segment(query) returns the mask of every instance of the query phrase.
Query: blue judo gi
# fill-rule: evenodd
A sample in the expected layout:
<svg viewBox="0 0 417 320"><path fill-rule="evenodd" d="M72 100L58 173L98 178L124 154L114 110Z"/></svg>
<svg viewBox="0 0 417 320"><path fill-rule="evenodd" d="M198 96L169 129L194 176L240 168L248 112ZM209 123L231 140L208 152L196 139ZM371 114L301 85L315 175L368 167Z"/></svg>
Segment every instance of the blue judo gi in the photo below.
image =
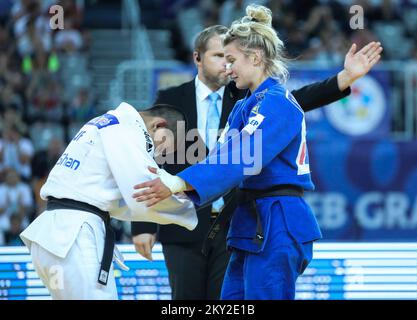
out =
<svg viewBox="0 0 417 320"><path fill-rule="evenodd" d="M311 180L307 147L304 113L292 95L273 78L267 78L253 93L238 101L229 117L227 125L216 147L205 160L177 174L195 188L187 194L199 206L214 200L236 186L243 190L263 190L282 185L294 186L307 190L313 190L314 186ZM222 299L294 299L296 279L305 269L312 258L312 242L322 237L318 224L312 211L301 196L274 196L256 199L257 217L253 215L253 211L249 203L240 203L232 218L226 244L233 251L225 276L222 289ZM260 226L262 230L262 237L256 238Z"/></svg>

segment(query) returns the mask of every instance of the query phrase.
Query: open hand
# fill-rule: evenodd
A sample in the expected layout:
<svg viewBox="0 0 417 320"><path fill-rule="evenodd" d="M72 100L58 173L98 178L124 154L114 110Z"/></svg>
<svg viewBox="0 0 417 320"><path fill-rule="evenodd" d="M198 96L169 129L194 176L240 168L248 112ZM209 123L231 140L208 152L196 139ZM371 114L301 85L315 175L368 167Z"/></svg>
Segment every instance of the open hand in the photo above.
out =
<svg viewBox="0 0 417 320"><path fill-rule="evenodd" d="M371 42L363 47L360 51L356 52L357 47L356 44L353 44L348 52L345 57L344 68L347 73L350 77L352 82L368 73L371 68L378 62L381 57L381 53L383 49L380 42Z"/></svg>
<svg viewBox="0 0 417 320"><path fill-rule="evenodd" d="M146 201L146 207L150 207L167 198L171 196L172 194L171 190L162 182L160 178L156 178L156 179L135 185L134 188L135 190L146 189L134 193L132 196L137 202L142 202ZM149 171L155 174L157 173L157 168L153 168L149 167Z"/></svg>

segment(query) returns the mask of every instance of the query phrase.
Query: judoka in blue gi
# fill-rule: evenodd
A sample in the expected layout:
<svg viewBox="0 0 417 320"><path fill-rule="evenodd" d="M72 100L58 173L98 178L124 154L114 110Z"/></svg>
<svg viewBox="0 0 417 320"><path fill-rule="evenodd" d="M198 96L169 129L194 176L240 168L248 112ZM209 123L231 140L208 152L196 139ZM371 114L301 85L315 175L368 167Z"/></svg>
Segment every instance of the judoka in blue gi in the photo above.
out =
<svg viewBox="0 0 417 320"><path fill-rule="evenodd" d="M173 176L160 169L156 170L161 178L136 185L135 189L148 188L132 194L137 201L145 201L151 206L173 193L185 191L195 204L200 206L216 199L230 189L238 186L238 207L233 216L228 235L227 244L232 253L222 288L222 299L295 299L295 282L312 259L313 242L322 237L318 224L312 211L302 197L304 190L314 190L310 174L304 114L294 98L282 85L288 75L282 55L283 44L271 26L271 10L262 6L248 6L246 10L247 16L233 23L224 39L225 51L230 77L240 89L248 88L250 92L245 99L238 101L229 117L227 126L216 147L205 160ZM249 164L247 160L248 149L254 156ZM260 163L256 163L259 155Z"/></svg>

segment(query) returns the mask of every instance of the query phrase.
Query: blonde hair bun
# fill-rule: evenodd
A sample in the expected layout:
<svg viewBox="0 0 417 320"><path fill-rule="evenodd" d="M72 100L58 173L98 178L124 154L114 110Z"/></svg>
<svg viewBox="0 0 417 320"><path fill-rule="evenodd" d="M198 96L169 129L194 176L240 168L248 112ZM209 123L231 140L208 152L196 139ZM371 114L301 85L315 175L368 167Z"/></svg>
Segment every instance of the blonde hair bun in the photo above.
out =
<svg viewBox="0 0 417 320"><path fill-rule="evenodd" d="M246 20L249 21L254 21L271 27L272 25L272 12L269 8L259 5L252 4L252 5L247 6L246 11Z"/></svg>

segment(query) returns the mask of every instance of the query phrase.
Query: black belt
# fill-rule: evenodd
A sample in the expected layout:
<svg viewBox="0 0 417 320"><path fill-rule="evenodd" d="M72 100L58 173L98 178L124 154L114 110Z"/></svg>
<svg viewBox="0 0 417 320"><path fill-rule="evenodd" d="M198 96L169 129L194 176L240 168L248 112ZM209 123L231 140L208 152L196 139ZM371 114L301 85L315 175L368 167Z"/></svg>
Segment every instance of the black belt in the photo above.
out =
<svg viewBox="0 0 417 320"><path fill-rule="evenodd" d="M251 207L251 211L256 218L257 222L256 234L253 241L259 244L261 244L264 238L263 228L260 219L260 215L256 206L256 199L267 197L284 196L295 196L302 197L304 193L303 188L293 185L278 185L270 188L261 190L255 189L237 189L237 203L242 204L250 202ZM215 238L221 229L225 227L234 213L229 210L226 214L223 210L217 217L211 227L203 244L202 253L206 256Z"/></svg>
<svg viewBox="0 0 417 320"><path fill-rule="evenodd" d="M86 203L70 199L59 199L49 196L47 203L46 210L66 209L71 210L76 210L85 211L96 215L100 217L103 221L105 225L105 241L102 259L101 266L98 279L98 282L103 285L107 284L110 269L113 258L113 254L115 242L115 234L110 224L110 213L103 211L96 207Z"/></svg>

